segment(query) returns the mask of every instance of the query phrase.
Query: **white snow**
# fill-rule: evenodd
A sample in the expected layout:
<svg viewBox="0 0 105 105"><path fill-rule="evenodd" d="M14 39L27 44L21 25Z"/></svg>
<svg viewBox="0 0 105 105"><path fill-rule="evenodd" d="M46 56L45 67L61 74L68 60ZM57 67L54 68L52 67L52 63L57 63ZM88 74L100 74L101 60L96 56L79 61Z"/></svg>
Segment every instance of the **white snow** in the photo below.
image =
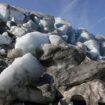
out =
<svg viewBox="0 0 105 105"><path fill-rule="evenodd" d="M16 58L10 66L3 70L3 72L1 72L0 77L0 90L3 90L1 89L9 91L8 89L13 89L17 87L19 85L27 85L25 84L31 80L32 81L37 81L42 74L45 70L44 68L34 56L31 56L33 55L29 53L27 54L22 57Z"/></svg>
<svg viewBox="0 0 105 105"><path fill-rule="evenodd" d="M49 43L48 35L46 34L45 34L38 32L33 32L29 33L19 38L17 38L15 46L15 49L22 49L24 54L30 52L34 54L36 54L36 50L40 48L41 44L48 43Z"/></svg>

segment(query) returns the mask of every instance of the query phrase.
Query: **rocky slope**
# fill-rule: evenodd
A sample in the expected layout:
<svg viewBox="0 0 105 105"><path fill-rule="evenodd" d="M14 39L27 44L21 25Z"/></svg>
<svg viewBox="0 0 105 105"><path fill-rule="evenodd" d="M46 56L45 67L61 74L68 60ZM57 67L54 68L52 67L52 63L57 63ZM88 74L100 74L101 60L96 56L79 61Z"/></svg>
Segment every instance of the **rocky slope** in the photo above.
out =
<svg viewBox="0 0 105 105"><path fill-rule="evenodd" d="M104 105L105 103L105 36L94 35L90 33L85 29L74 29L71 24L67 21L58 17L51 16L40 13L34 12L29 11L6 4L0 4L0 73L1 71L0 78L0 105Z"/></svg>

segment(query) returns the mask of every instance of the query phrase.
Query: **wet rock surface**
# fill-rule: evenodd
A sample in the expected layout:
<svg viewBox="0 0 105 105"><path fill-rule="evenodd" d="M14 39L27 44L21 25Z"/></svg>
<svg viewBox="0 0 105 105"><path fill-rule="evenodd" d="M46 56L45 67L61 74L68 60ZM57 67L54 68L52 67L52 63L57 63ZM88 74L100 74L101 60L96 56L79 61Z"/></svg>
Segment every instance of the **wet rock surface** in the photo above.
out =
<svg viewBox="0 0 105 105"><path fill-rule="evenodd" d="M74 29L71 24L67 21L59 17L50 16L42 13L28 11L21 8L16 7L5 4L0 4L0 105L104 105L105 103L105 44L105 37L101 35L94 35L90 33L85 29Z"/></svg>

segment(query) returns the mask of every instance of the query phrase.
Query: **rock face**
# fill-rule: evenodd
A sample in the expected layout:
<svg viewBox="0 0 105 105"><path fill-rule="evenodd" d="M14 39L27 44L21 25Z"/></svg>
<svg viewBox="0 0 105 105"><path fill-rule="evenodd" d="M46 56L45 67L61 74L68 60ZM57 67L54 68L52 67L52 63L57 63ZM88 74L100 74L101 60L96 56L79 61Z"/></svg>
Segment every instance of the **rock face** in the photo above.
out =
<svg viewBox="0 0 105 105"><path fill-rule="evenodd" d="M74 29L71 24L67 21L59 17L50 16L41 13L33 12L5 4L0 4L0 74L0 105L105 105L105 46L105 37L101 35L94 35L90 33L85 29Z"/></svg>
<svg viewBox="0 0 105 105"><path fill-rule="evenodd" d="M98 80L94 80L94 81L87 82L80 85L74 87L69 90L64 92L64 97L61 102L61 103L65 103L65 105L67 105L71 103L75 103L80 101L81 102L86 101L86 104L89 105L102 105L100 104L105 105L101 103L105 103L105 86L103 82L103 81ZM73 104L75 105L77 104ZM83 103L82 105L84 105ZM81 98L82 97L84 98Z"/></svg>

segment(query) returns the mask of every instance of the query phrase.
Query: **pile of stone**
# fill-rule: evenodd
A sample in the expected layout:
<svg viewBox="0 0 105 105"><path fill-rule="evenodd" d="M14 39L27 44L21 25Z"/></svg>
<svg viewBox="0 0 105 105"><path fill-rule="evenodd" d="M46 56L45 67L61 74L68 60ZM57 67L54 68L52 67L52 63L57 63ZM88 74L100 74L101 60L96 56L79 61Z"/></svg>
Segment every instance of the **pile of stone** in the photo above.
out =
<svg viewBox="0 0 105 105"><path fill-rule="evenodd" d="M100 105L105 104L105 45L105 37L100 35L94 35L90 33L85 29L81 28L82 29L74 29L70 23L63 19L59 17L55 17L47 15L41 13L33 12L29 11L6 4L0 4L0 73L1 71L0 78L0 105Z"/></svg>

